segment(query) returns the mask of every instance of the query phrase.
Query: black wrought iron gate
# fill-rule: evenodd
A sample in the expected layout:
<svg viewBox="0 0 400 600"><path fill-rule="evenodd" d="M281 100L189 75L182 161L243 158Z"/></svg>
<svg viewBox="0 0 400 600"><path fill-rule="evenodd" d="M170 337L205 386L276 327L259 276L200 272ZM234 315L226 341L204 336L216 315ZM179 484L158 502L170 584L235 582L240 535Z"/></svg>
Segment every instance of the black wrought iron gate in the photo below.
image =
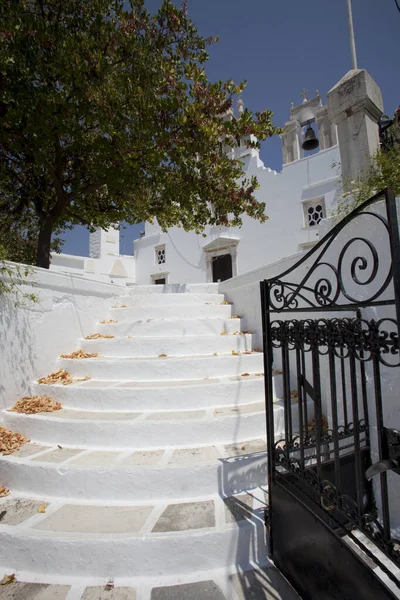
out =
<svg viewBox="0 0 400 600"><path fill-rule="evenodd" d="M400 597L400 581L396 575L400 565L400 510L400 365L399 342L400 294L400 249L396 202L389 188L362 205L337 225L306 255L291 268L279 276L261 283L263 322L268 446L269 502L267 517L271 558L305 600L376 600Z"/></svg>

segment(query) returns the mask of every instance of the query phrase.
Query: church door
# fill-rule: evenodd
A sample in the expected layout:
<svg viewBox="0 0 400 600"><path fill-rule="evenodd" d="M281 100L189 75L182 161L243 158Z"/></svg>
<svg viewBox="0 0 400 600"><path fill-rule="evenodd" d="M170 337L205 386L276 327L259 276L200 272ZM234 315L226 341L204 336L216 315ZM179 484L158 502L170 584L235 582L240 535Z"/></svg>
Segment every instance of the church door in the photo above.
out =
<svg viewBox="0 0 400 600"><path fill-rule="evenodd" d="M213 282L223 281L232 277L232 258L231 254L225 254L225 255L214 257L212 260L212 264Z"/></svg>

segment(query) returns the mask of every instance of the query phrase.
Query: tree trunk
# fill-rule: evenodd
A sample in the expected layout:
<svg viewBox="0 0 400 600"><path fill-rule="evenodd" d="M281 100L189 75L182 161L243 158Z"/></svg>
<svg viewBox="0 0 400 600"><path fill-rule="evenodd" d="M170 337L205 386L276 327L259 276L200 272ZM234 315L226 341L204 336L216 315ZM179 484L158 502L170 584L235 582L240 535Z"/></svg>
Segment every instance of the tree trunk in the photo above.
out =
<svg viewBox="0 0 400 600"><path fill-rule="evenodd" d="M49 269L50 265L50 259L51 239L53 227L53 219L46 219L41 222L40 227L38 242L36 264L39 267Z"/></svg>

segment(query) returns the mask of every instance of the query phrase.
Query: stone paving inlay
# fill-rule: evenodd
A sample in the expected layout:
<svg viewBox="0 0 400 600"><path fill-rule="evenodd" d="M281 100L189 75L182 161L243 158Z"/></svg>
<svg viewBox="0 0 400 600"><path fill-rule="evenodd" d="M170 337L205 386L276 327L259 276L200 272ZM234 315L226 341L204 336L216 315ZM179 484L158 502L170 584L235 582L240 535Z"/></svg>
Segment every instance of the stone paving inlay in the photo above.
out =
<svg viewBox="0 0 400 600"><path fill-rule="evenodd" d="M225 444L225 449L230 456L241 455L260 452L266 452L266 441L259 439L253 440L226 445Z"/></svg>
<svg viewBox="0 0 400 600"><path fill-rule="evenodd" d="M144 466L155 465L159 464L160 460L164 453L164 450L157 450L153 451L137 451L120 462L118 466Z"/></svg>
<svg viewBox="0 0 400 600"><path fill-rule="evenodd" d="M106 467L114 464L117 458L121 453L121 451L94 451L72 460L67 464L77 466L100 467Z"/></svg>
<svg viewBox="0 0 400 600"><path fill-rule="evenodd" d="M64 461L74 456L75 456L83 451L83 449L63 448L58 448L50 452L37 457L32 458L33 461L59 463Z"/></svg>
<svg viewBox="0 0 400 600"><path fill-rule="evenodd" d="M0 525L17 525L30 518L38 513L38 509L41 505L48 506L48 504L39 501L28 499L14 498L16 499L10 499L3 503L0 503Z"/></svg>
<svg viewBox="0 0 400 600"><path fill-rule="evenodd" d="M201 581L203 582L198 582L173 586L154 588L151 593L151 600L226 600L220 588L212 581Z"/></svg>
<svg viewBox="0 0 400 600"><path fill-rule="evenodd" d="M134 533L139 532L154 507L148 506L112 506L66 505L61 508L39 523L34 526L34 529L60 532L101 533L105 534L112 533Z"/></svg>
<svg viewBox="0 0 400 600"><path fill-rule="evenodd" d="M0 586L0 600L66 600L70 588L69 586L40 584L36 583L28 583L16 582L5 586Z"/></svg>
<svg viewBox="0 0 400 600"><path fill-rule="evenodd" d="M174 465L192 465L206 463L216 460L220 457L217 449L213 446L208 446L206 447L192 448L182 449L178 449L174 451L172 456L167 464Z"/></svg>
<svg viewBox="0 0 400 600"><path fill-rule="evenodd" d="M84 593L81 597L81 600L136 600L136 593L133 588L123 587L115 587L109 590L104 587L98 586L92 586L85 589Z"/></svg>
<svg viewBox="0 0 400 600"><path fill-rule="evenodd" d="M157 532L183 531L185 530L207 528L215 527L215 510L213 501L198 502L179 504L173 504L168 506L164 511L154 527L152 531Z"/></svg>
<svg viewBox="0 0 400 600"><path fill-rule="evenodd" d="M44 450L48 448L48 446L44 446L37 444L28 443L23 445L17 450L18 451L12 453L12 457L22 458L30 456Z"/></svg>
<svg viewBox="0 0 400 600"><path fill-rule="evenodd" d="M155 412L151 413L147 416L147 420L170 420L193 419L202 418L206 416L206 410L198 410L196 411L175 411Z"/></svg>

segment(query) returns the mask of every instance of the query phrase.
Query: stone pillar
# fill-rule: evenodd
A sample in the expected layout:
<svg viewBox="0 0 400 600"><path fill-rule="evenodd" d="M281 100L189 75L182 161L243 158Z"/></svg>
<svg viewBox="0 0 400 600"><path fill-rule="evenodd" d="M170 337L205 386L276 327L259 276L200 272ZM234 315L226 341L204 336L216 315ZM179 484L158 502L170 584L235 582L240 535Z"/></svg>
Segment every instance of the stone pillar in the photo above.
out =
<svg viewBox="0 0 400 600"><path fill-rule="evenodd" d="M301 129L298 123L294 121L290 121L285 124L284 131L281 135L282 144L283 160L283 164L288 164L297 160L301 157L300 154L300 148L299 141L301 138Z"/></svg>
<svg viewBox="0 0 400 600"><path fill-rule="evenodd" d="M371 165L374 156L379 148L379 135L378 122L383 112L383 105L381 92L379 87L365 69L356 69L348 72L330 91L327 96L329 118L337 127L338 142L341 160L342 180L344 185L348 184L366 173Z"/></svg>
<svg viewBox="0 0 400 600"><path fill-rule="evenodd" d="M112 228L112 227L107 230L104 230L99 227L92 233L90 233L89 252L91 258L100 258L106 255L119 255L119 247L120 237L119 230Z"/></svg>

